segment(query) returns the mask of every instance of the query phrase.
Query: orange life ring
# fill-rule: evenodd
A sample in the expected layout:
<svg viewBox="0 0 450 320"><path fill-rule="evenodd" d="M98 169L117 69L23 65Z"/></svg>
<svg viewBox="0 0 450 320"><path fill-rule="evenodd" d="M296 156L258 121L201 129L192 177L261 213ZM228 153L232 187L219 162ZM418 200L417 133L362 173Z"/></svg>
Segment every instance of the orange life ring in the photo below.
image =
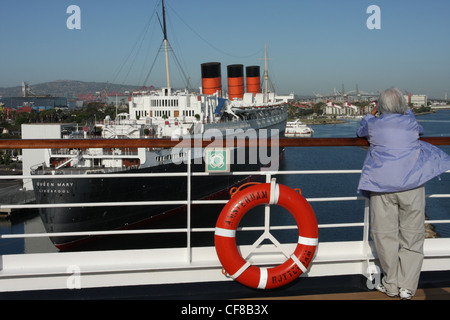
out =
<svg viewBox="0 0 450 320"><path fill-rule="evenodd" d="M314 212L304 197L289 187L272 182L251 186L236 193L224 207L217 221L215 231L215 246L218 257L226 272L235 280L249 287L261 289L271 289L286 285L306 271L314 257L318 242L318 226ZM242 257L237 248L235 237L237 227L242 217L251 209L258 205L274 204L279 205L288 210L295 218L299 232L299 239L294 253L283 264L270 268L253 266Z"/></svg>

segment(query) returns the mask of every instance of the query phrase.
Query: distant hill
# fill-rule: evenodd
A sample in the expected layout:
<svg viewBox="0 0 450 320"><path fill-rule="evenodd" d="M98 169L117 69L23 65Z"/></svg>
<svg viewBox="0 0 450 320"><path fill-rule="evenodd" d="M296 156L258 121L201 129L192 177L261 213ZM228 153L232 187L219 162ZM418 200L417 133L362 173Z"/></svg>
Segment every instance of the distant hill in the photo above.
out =
<svg viewBox="0 0 450 320"><path fill-rule="evenodd" d="M129 91L139 89L139 86L122 85L112 84L104 82L89 82L66 80L56 80L58 81L47 82L33 85L29 83L30 90L37 95L51 95L57 97L66 97L70 99L74 97L74 95L81 94L92 94L103 91L123 93L125 91ZM5 88L0 88L0 96L5 97L22 97L22 87L20 86Z"/></svg>

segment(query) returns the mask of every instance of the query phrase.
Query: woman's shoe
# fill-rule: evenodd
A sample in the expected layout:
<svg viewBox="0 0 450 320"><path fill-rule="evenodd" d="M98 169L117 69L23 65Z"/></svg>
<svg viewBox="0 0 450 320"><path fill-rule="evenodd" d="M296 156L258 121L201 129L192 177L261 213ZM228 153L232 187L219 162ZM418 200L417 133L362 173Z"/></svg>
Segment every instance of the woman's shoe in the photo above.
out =
<svg viewBox="0 0 450 320"><path fill-rule="evenodd" d="M413 296L413 294L411 290L405 288L401 288L399 291L399 295L402 300L410 300Z"/></svg>
<svg viewBox="0 0 450 320"><path fill-rule="evenodd" d="M390 297L394 297L398 296L398 293L394 293L390 292L387 291L384 285L380 284L379 284L374 288L380 292L384 293L388 296Z"/></svg>

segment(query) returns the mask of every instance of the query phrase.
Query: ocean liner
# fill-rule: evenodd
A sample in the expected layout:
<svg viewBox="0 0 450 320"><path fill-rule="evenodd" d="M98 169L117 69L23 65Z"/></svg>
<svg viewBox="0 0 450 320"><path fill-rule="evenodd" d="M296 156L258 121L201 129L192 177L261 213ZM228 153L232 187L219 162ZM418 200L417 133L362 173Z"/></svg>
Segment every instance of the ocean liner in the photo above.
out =
<svg viewBox="0 0 450 320"><path fill-rule="evenodd" d="M32 179L36 202L40 204L85 203L110 203L103 207L47 207L39 209L44 226L49 233L71 232L133 228L180 209L180 205L158 205L129 207L111 205L111 201L124 202L149 201L176 201L186 197L187 181L186 176L140 177L138 173L169 173L186 172L189 160L192 172L205 172L205 148L194 148L191 152L176 147L172 148L100 148L48 150L48 160L33 167L30 174L41 176ZM287 104L286 97L281 98L261 87L260 66L246 66L244 79L244 65L236 64L227 66L228 93L222 89L221 62L209 62L201 65L202 86L197 93L171 89L169 72L167 72L167 87L157 90L133 92L129 99L129 112L120 114L114 120L108 117L99 126L104 139L167 138L181 140L209 136L228 138L271 137L284 134L287 116ZM199 199L215 196L250 177L227 175L192 176L191 199ZM274 164L282 153L277 146L276 150L266 149L267 158L254 161L250 159L251 148L243 148L246 161L242 161L242 153L236 147L230 150L230 171L254 171ZM92 238L68 235L51 237L52 243L62 251ZM111 177L99 178L97 175L127 173L129 177ZM92 178L78 178L73 176L95 174ZM164 26L164 43L167 51L167 34ZM49 175L68 175L68 178L53 178ZM267 62L264 77L267 84ZM168 71L168 59L166 50L166 65Z"/></svg>

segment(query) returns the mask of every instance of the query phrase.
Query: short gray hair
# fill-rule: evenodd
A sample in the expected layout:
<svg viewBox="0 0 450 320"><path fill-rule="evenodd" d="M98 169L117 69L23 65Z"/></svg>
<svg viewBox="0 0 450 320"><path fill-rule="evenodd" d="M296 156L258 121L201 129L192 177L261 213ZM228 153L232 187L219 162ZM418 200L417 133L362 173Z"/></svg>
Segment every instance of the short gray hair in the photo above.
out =
<svg viewBox="0 0 450 320"><path fill-rule="evenodd" d="M381 93L378 101L378 105L377 109L382 113L394 113L405 114L408 108L406 101L402 93L398 88L393 87L388 89Z"/></svg>

